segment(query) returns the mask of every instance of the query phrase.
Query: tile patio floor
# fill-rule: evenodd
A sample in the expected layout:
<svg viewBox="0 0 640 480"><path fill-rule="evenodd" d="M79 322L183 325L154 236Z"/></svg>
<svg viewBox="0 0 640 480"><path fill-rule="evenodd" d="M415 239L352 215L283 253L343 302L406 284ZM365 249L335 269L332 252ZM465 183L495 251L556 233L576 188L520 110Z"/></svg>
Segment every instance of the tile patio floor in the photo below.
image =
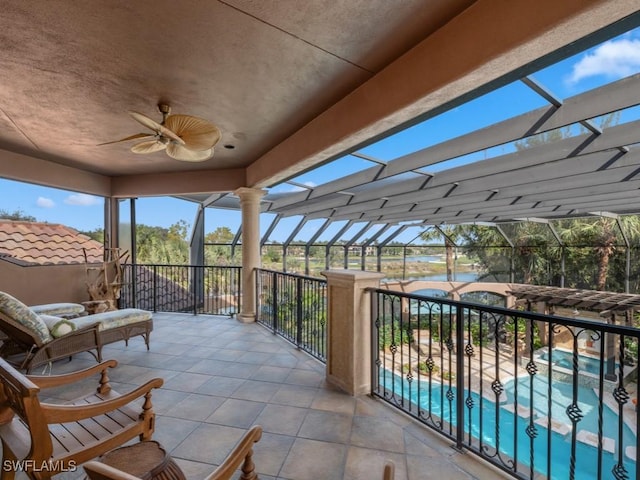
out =
<svg viewBox="0 0 640 480"><path fill-rule="evenodd" d="M380 401L369 397L353 398L329 386L324 379L325 366L258 324L242 324L231 318L214 316L158 313L154 315L154 330L151 336L151 349L148 353L142 340L139 336L126 347L123 342L104 347L103 357L117 359L120 365L109 374L116 391L123 392L154 377L164 378L164 386L155 392L152 399L157 416L154 438L164 445L184 471L188 479L201 479L215 469L245 431L254 424L261 424L264 430L263 437L255 447L254 461L261 479L317 480L349 479L381 479L384 461L391 460L396 464L396 480L442 479L457 480L505 478L502 473L484 464L471 454L458 452L451 447L451 442L438 436ZM70 362L58 362L53 365L53 373L72 371L95 363L89 354L78 355ZM69 389L53 393L56 398L73 399L83 392Z"/></svg>

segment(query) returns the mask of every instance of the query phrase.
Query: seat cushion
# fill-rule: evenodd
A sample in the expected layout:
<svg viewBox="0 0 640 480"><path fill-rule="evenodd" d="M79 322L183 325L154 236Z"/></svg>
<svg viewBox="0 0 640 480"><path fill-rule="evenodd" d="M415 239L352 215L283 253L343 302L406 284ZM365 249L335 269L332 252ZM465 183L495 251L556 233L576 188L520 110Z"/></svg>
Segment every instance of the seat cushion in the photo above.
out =
<svg viewBox="0 0 640 480"><path fill-rule="evenodd" d="M54 303L30 306L29 308L37 314L40 315L46 314L61 317L75 317L79 316L85 312L85 308L82 304L74 303L65 303Z"/></svg>
<svg viewBox="0 0 640 480"><path fill-rule="evenodd" d="M0 292L0 312L30 331L34 337L38 338L42 343L49 343L53 338L43 320L27 306L14 297L5 292Z"/></svg>
<svg viewBox="0 0 640 480"><path fill-rule="evenodd" d="M139 309L130 308L104 312L68 320L75 324L78 329L88 325L99 323L99 330L105 330L139 322L148 320L152 318L151 312Z"/></svg>

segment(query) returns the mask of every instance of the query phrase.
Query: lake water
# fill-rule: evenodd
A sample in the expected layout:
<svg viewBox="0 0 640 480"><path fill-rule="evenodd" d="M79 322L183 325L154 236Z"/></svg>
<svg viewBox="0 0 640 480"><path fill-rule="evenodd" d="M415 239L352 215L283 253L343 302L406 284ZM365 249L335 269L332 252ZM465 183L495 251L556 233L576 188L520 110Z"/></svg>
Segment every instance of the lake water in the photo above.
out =
<svg viewBox="0 0 640 480"><path fill-rule="evenodd" d="M411 276L406 279L408 280L414 280L437 281L447 281L447 276L445 272L441 274L433 274L421 276ZM478 275L476 272L461 272L454 275L453 281L462 282L473 282L477 281Z"/></svg>
<svg viewBox="0 0 640 480"><path fill-rule="evenodd" d="M442 263L446 260L444 256L435 256L437 255L432 256L428 255L412 255L410 256L406 256L406 262L433 262ZM403 256L395 256L391 257L382 258L382 262L403 262Z"/></svg>
<svg viewBox="0 0 640 480"><path fill-rule="evenodd" d="M410 263L445 263L445 257L437 255L410 255L405 257L408 271L410 270ZM435 274L417 275L416 276L408 275L404 280L444 281L447 281L447 277L446 273L433 273ZM478 278L478 272L458 272L460 273L455 273L453 281L464 282L475 282ZM397 257L383 258L382 263L403 262L403 257L399 256ZM388 276L389 280L402 279Z"/></svg>

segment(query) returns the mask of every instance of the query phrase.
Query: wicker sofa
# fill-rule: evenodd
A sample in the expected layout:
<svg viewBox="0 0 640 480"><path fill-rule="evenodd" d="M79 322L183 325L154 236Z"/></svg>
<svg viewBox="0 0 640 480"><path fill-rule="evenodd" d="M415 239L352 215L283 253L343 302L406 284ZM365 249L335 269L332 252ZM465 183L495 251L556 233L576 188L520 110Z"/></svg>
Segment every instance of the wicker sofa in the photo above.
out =
<svg viewBox="0 0 640 480"><path fill-rule="evenodd" d="M128 344L129 339L136 336L143 336L148 351L153 322L151 312L139 309L125 309L71 318L64 318L43 313L39 314L12 296L4 292L0 292L0 330L6 337L0 347L0 356L30 373L33 368L86 351L91 353L99 363L102 359L102 346L111 343L123 340ZM35 309L41 312L47 309Z"/></svg>

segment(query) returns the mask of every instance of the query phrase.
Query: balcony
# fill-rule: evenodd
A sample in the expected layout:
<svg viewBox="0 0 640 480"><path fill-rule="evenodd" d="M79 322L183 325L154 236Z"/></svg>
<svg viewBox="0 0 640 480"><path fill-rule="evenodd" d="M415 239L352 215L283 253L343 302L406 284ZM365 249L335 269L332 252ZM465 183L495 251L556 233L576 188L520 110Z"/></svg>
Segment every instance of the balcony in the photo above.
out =
<svg viewBox="0 0 640 480"><path fill-rule="evenodd" d="M253 424L261 424L265 434L256 446L254 459L261 479L323 480L338 479L381 479L384 461L391 460L396 464L396 479L424 479L426 470L434 477L492 479L501 478L501 473L470 456L451 449L451 442L429 431L415 421L378 400L365 396L355 398L340 392L326 383L324 365L259 324L242 324L230 317L173 313L155 313L150 353L140 339L132 340L127 348L122 342L104 348L104 358L117 358L119 365L110 376L115 387L121 390L155 377L162 377L166 384L153 395L154 408L158 416L154 438L165 446L189 478L203 478L221 461L244 432ZM54 374L70 371L96 363L89 354L76 355L71 362L58 362L53 365ZM59 399L70 399L79 396L78 391L59 391ZM82 478L78 472L72 478Z"/></svg>
<svg viewBox="0 0 640 480"><path fill-rule="evenodd" d="M213 280L197 275L186 277L193 289L167 292L161 283L150 290L130 292L135 305L159 312L168 311L156 299L180 297L195 314L157 313L151 353L137 343L107 349L121 362L113 381L136 384L151 375L164 377L167 385L155 396L159 412L158 435L194 479L209 471L250 423L262 423L266 433L256 455L259 471L270 478L376 478L385 458L396 461L399 478L424 478L425 470L436 476L495 478L498 474L450 448L451 441L432 437L419 423L367 396L346 396L328 388L321 364L258 324L243 325L230 318L196 315L202 301L252 322L257 314L277 312L279 303L264 312L251 307L279 288L261 289L253 277L269 234L261 238L260 212L272 217L266 232L271 232L282 218L302 217L283 244L283 253L310 219L319 223L311 239L328 236L328 248L346 234L344 266L349 267L348 251L360 237L368 242L360 248L362 269L367 268L366 254L375 241L382 247L415 227L470 223L484 226L525 219L537 224L586 214L611 219L640 209L637 191L638 159L637 114L605 130L591 120L637 107L638 74L563 98L534 81L532 72L640 25L638 5L625 1L508 3L458 0L426 7L420 2L402 2L403 8L358 10L348 3L327 9L326 2L311 2L296 21L285 3L262 12L217 2L162 18L163 29L155 21L139 24L152 2L139 1L130 9L63 9L51 4L12 9L3 19L14 49L7 49L0 177L104 197L105 247L116 248L129 237L136 252L136 198L167 195L195 201L200 207L193 231L192 262L203 265L204 210L208 207L242 210L242 227L233 238L232 250L242 243L242 278L233 279L234 288L205 297L202 288ZM176 107L219 123L225 137L211 163L176 162L162 153L142 162L117 139L130 134L121 114L131 108L149 113L157 100L164 120L168 110L158 92ZM447 124L463 128L444 137L382 158L366 150L405 128L438 117L515 81L517 103L533 93L531 111L504 111L493 120L496 102L479 114L458 117L484 120L472 129L450 117ZM0 289L11 291L27 303L86 299L81 266L22 267L11 264L0 273ZM438 329L439 375L456 370L457 391L462 391L464 331L458 325L456 359L451 340L440 335L452 316L438 318L436 327L428 314L428 328L416 328L431 340ZM409 342L392 353L390 369L421 377L420 364L430 365L432 350L404 361ZM300 177L312 168L331 164L338 176L318 183ZM118 50L132 54L110 63L114 31L137 31L137 36L118 36ZM625 247L626 289L636 257L626 237L614 247ZM402 308L391 311L388 332L408 319ZM565 128L572 134L554 144L537 140ZM70 364L56 364L55 369L78 369L88 358L78 354ZM351 349L346 344L327 353L328 363ZM58 53L73 45L73 69ZM165 149L170 137L163 135L150 149ZM564 256L548 273L564 273ZM154 280L167 276L157 270L141 273ZM221 68L220 59L237 59L230 68ZM351 333L350 339L369 343L369 337ZM155 119L141 122L158 134ZM355 158L365 162L357 171L350 170ZM602 353L617 348L601 340ZM499 228L508 248L516 244ZM550 236L564 249L556 232L550 227ZM41 101L34 101L33 92L46 92ZM511 152L519 144L536 148ZM617 352L625 359L623 337ZM287 182L294 190L276 191ZM192 48L194 42L215 48ZM63 19L64 29L50 19ZM43 197L45 207L55 203Z"/></svg>
<svg viewBox="0 0 640 480"><path fill-rule="evenodd" d="M499 284L511 293L508 303L546 299L557 308L563 301L601 311L601 322L547 315L370 287L379 274L348 271L326 271L327 280L267 270L257 271L256 323L243 324L233 317L240 302L239 267L128 266L124 278L137 279L122 290L121 306L154 310L155 327L149 353L142 341L105 346L104 358L115 358L121 364L111 377L116 384L139 384L153 377L164 377L166 384L153 399L159 418L157 437L196 479L222 459L242 433L253 424L263 424L266 433L257 450L258 471L269 478L318 478L314 464L324 466L337 478L369 478L389 459L397 465L397 478L421 478L422 465L438 460L443 471L485 471L488 479L504 474L527 480L547 471L548 478L571 478L562 472L570 456L584 470L585 459L598 460L597 470L606 478L616 465L625 472L635 471L637 417L634 405L637 396L638 330L621 324L622 317L630 318L630 305L638 305L638 295ZM343 282L347 277L370 283L356 286L371 296L371 313L363 308L362 300L352 300L353 315L334 303L351 288ZM95 361L88 355L77 355L71 363L55 363L54 372L79 369ZM342 383L350 374L334 374L349 363L358 382ZM559 445L573 451L547 462ZM63 397L77 397L79 392L62 392ZM372 337L364 331L370 324ZM335 384L354 395L344 394ZM577 414L568 414L571 405Z"/></svg>

